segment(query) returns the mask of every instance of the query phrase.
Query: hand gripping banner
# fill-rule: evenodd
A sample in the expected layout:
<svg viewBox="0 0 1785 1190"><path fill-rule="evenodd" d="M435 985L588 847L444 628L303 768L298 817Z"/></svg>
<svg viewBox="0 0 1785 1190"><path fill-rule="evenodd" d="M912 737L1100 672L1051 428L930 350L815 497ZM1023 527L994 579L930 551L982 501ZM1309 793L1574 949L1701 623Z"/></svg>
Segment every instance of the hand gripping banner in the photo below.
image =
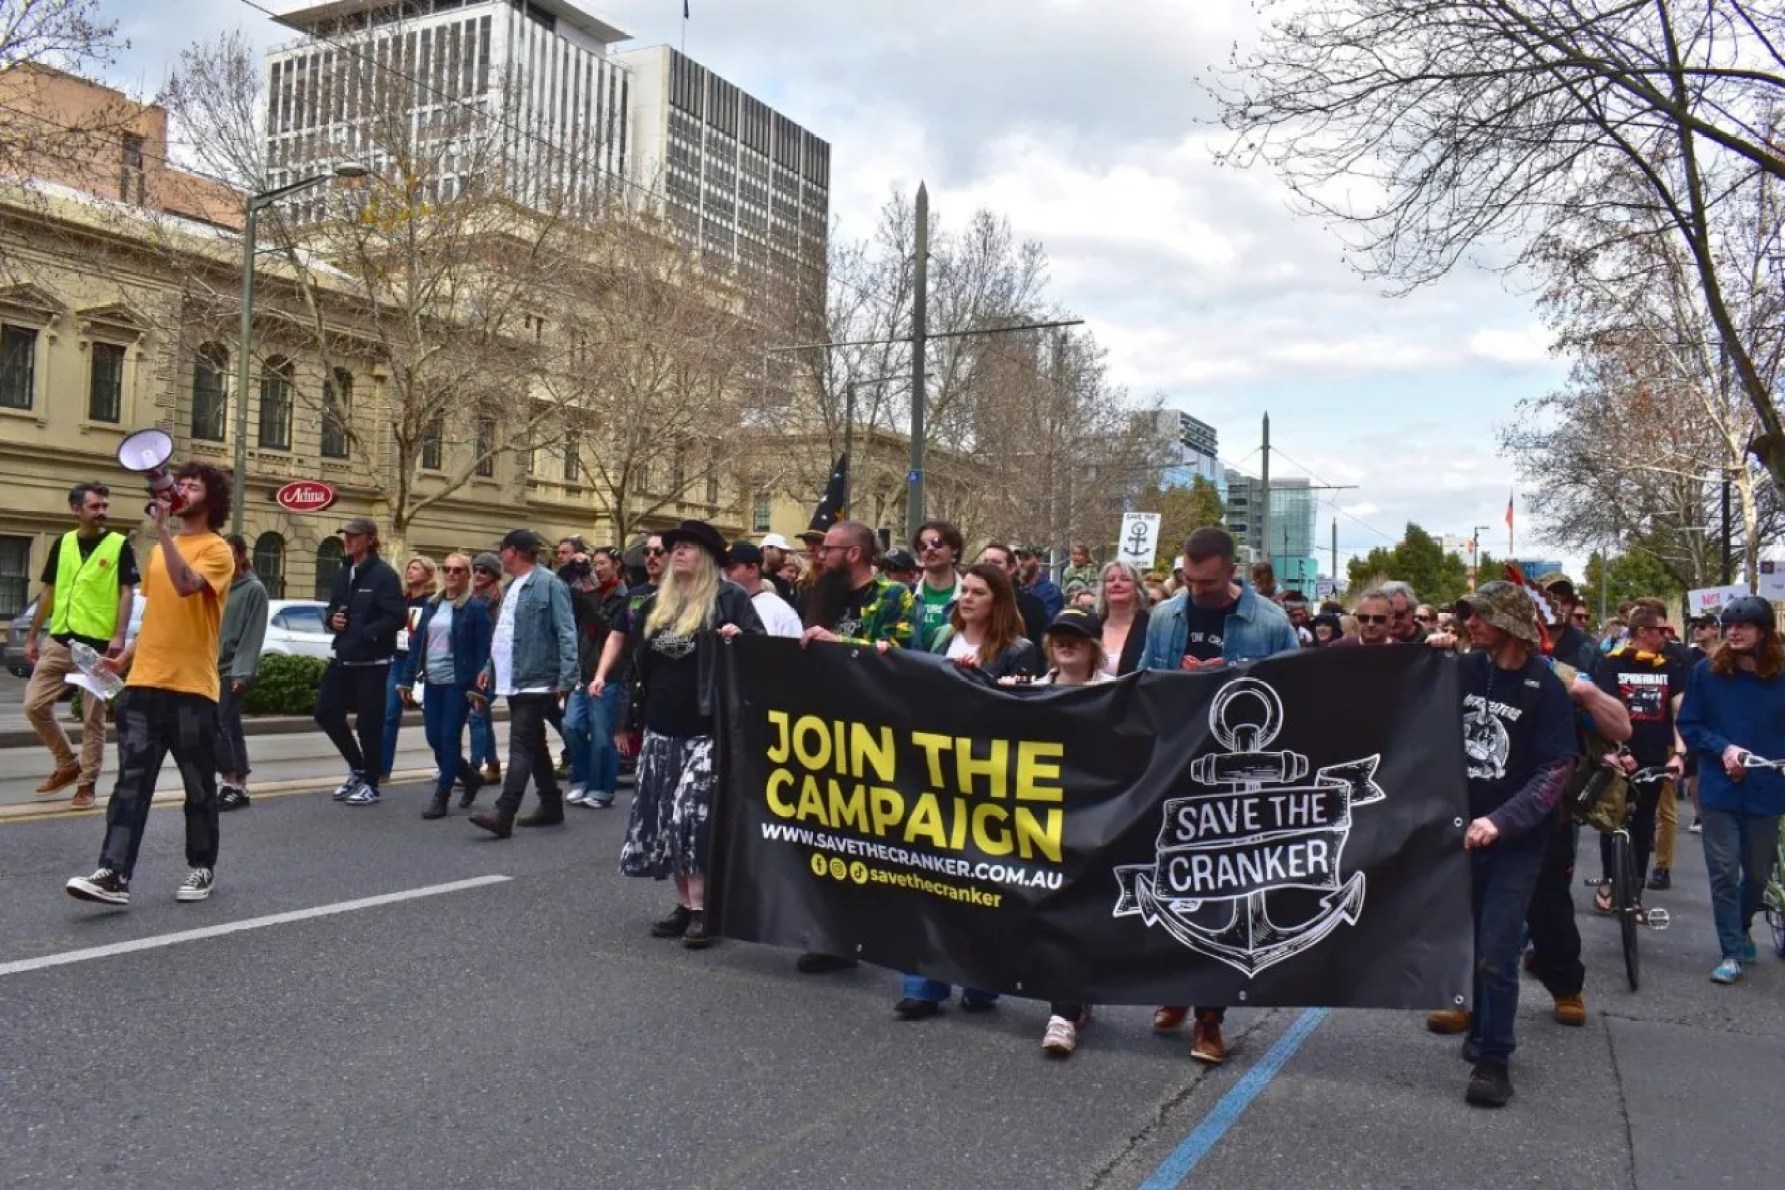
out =
<svg viewBox="0 0 1785 1190"><path fill-rule="evenodd" d="M929 656L741 637L723 647L720 783L709 897L721 934L852 957L969 986L1046 999L1130 1003L1455 1007L1466 1003L1472 954L1461 711L1452 658L1413 647L1300 653L1213 674L1150 673L1087 688L998 688Z"/></svg>

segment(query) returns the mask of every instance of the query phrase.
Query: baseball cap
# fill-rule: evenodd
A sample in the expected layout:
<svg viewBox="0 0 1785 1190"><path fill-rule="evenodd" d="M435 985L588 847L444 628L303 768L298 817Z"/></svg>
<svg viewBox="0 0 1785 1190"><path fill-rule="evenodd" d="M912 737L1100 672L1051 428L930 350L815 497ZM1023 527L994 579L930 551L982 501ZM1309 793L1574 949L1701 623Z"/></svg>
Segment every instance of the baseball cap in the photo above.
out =
<svg viewBox="0 0 1785 1190"><path fill-rule="evenodd" d="M368 517L358 516L348 519L337 532L337 535L348 534L361 534L375 537L377 533L377 526L375 521Z"/></svg>
<svg viewBox="0 0 1785 1190"><path fill-rule="evenodd" d="M918 569L917 561L908 550L897 548L887 552L881 559L883 569L893 571L906 571Z"/></svg>
<svg viewBox="0 0 1785 1190"><path fill-rule="evenodd" d="M761 566L763 562L763 555L760 548L746 540L739 539L731 544L727 557L729 565L754 565Z"/></svg>
<svg viewBox="0 0 1785 1190"><path fill-rule="evenodd" d="M1092 612L1081 608L1069 607L1062 610L1053 620L1046 629L1046 635L1061 633L1077 635L1090 639L1101 639L1102 625L1098 617Z"/></svg>

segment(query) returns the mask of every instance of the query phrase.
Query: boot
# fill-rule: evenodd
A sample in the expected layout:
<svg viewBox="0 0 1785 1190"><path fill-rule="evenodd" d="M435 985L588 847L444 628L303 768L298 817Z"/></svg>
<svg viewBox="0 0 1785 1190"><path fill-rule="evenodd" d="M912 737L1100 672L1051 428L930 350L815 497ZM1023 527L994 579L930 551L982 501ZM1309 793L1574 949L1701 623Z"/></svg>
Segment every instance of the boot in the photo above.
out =
<svg viewBox="0 0 1785 1190"><path fill-rule="evenodd" d="M533 813L515 819L515 825L523 827L531 827L561 825L565 820L562 800L555 800L548 802L542 799Z"/></svg>
<svg viewBox="0 0 1785 1190"><path fill-rule="evenodd" d="M510 814L505 814L498 811L481 812L470 815L469 820L472 824L491 833L497 838L506 839L511 837L515 818Z"/></svg>
<svg viewBox="0 0 1785 1190"><path fill-rule="evenodd" d="M445 817L448 812L448 806L449 790L437 790L433 795L431 802L421 815L424 820L435 820Z"/></svg>
<svg viewBox="0 0 1785 1190"><path fill-rule="evenodd" d="M460 809L469 809L485 783L485 777L475 767L468 767L465 772L462 783L463 787L460 802Z"/></svg>
<svg viewBox="0 0 1785 1190"><path fill-rule="evenodd" d="M1464 1034L1470 1027L1472 1019L1470 1012L1459 1010L1439 1010L1428 1013L1426 1020L1426 1026L1430 1032L1446 1035Z"/></svg>

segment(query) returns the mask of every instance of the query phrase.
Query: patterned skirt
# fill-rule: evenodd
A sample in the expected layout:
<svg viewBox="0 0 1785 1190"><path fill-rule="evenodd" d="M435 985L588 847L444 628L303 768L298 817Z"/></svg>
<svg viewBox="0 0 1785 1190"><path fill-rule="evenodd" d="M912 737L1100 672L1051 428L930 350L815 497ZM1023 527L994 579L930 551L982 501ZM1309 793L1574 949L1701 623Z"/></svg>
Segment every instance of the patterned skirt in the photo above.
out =
<svg viewBox="0 0 1785 1190"><path fill-rule="evenodd" d="M636 784L627 834L620 856L620 870L623 875L661 879L671 876L701 876L706 870L710 836L709 822L716 782L712 736L672 737L645 731L636 770Z"/></svg>

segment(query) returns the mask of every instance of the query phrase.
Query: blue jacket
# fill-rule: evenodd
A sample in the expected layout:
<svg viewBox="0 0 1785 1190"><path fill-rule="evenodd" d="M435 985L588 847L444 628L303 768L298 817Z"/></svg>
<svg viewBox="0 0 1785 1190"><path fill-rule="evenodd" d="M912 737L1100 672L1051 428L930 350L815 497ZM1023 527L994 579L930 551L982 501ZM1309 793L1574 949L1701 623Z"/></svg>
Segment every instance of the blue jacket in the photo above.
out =
<svg viewBox="0 0 1785 1190"><path fill-rule="evenodd" d="M1041 603L1050 622L1064 609L1065 597L1061 589L1044 574L1040 574L1034 583L1025 589Z"/></svg>
<svg viewBox="0 0 1785 1190"><path fill-rule="evenodd" d="M1699 661L1690 674L1676 727L1688 747L1699 754L1699 799L1702 808L1749 815L1767 816L1785 813L1785 773L1771 769L1748 769L1742 781L1732 781L1724 771L1721 754L1732 744L1769 759L1785 759L1785 677L1765 681L1746 671L1725 677L1712 672L1709 659Z"/></svg>
<svg viewBox="0 0 1785 1190"><path fill-rule="evenodd" d="M1243 585L1235 611L1228 616L1224 626L1223 657L1231 665L1300 649L1300 640L1286 615L1273 603L1259 597L1249 585ZM1188 590L1180 592L1152 611L1147 629L1146 646L1140 661L1139 669L1179 670L1187 641L1185 610L1189 595Z"/></svg>
<svg viewBox="0 0 1785 1190"><path fill-rule="evenodd" d="M542 688L556 692L569 692L579 684L579 674L575 619L570 593L566 585L546 568L536 566L517 596L512 583L504 597L504 612L513 604L513 656L512 681L514 689ZM493 659L484 668L490 676L490 693L495 694L495 673Z"/></svg>
<svg viewBox="0 0 1785 1190"><path fill-rule="evenodd" d="M455 607L450 630L454 683L459 689L470 689L489 661L493 627L487 602L475 597L467 597L461 606ZM418 681L426 682L426 644L428 628L445 595L439 595L428 601L411 636L411 643L400 679L401 686L412 686Z"/></svg>

